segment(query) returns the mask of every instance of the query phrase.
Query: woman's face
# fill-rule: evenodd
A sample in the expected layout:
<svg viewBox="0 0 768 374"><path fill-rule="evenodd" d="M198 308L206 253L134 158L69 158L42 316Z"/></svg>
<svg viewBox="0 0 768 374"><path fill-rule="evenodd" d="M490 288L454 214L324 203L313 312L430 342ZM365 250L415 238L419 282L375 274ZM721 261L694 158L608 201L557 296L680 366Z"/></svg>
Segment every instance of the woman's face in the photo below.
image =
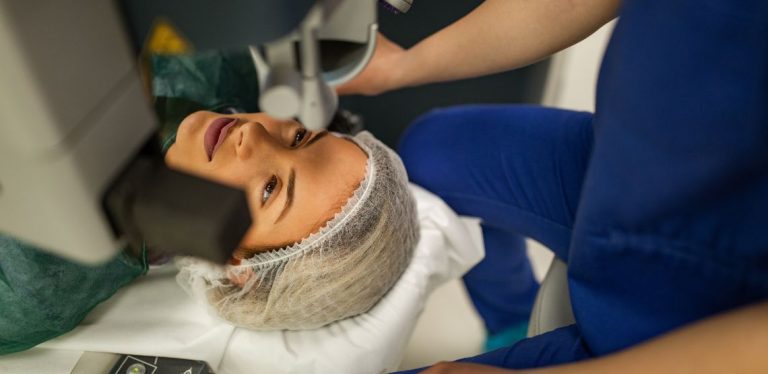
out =
<svg viewBox="0 0 768 374"><path fill-rule="evenodd" d="M233 257L237 259L247 258L255 252L284 247L305 237L316 230L340 209L364 177L367 155L353 142L324 132L310 132L294 120L277 120L262 113L223 115L210 112L197 112L188 116L178 128L176 142L168 150L165 160L169 167L246 191L253 223Z"/></svg>

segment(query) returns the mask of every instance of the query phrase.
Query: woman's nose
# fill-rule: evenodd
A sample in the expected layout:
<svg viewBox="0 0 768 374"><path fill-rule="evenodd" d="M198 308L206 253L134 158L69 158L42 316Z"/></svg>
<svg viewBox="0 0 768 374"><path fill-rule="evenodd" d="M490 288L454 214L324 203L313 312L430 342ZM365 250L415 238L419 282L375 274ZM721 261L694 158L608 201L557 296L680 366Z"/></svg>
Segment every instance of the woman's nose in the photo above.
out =
<svg viewBox="0 0 768 374"><path fill-rule="evenodd" d="M243 160L250 158L259 153L274 151L277 145L279 145L262 124L258 122L246 122L239 127L235 146L235 150L238 157Z"/></svg>

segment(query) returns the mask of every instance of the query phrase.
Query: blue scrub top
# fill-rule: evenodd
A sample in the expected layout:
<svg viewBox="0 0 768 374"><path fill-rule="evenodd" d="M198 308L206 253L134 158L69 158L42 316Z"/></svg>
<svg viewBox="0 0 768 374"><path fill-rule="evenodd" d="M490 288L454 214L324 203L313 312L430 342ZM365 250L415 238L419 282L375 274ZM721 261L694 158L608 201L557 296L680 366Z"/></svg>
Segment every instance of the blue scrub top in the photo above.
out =
<svg viewBox="0 0 768 374"><path fill-rule="evenodd" d="M583 339L593 354L600 355L619 350L693 321L768 297L768 2L764 0L733 1L725 0L626 0L604 59L600 73L594 122L595 144L584 186L569 253L569 281L573 307Z"/></svg>
<svg viewBox="0 0 768 374"><path fill-rule="evenodd" d="M572 304L577 323L486 354L462 360L520 369L570 362L614 352L702 318L768 298L768 0L625 0L601 68L593 126L595 140L581 191L570 240L552 249L569 264L569 282ZM419 173L417 158L408 156L411 148L406 138L404 160L430 184L436 165L430 165L428 173ZM439 136L448 130L432 131Z"/></svg>

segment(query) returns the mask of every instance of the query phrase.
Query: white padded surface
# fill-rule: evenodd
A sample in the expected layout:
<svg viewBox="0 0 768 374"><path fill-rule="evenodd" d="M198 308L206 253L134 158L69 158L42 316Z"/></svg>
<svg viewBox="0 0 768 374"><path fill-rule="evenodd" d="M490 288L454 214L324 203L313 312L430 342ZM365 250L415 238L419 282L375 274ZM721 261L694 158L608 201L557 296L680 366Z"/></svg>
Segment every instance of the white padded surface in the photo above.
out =
<svg viewBox="0 0 768 374"><path fill-rule="evenodd" d="M412 330L429 294L438 286L465 273L484 257L479 220L459 217L437 197L419 187L411 186L417 201L421 235L414 258L404 274L392 290L368 313L334 323L317 330L258 332L234 327L209 315L189 298L174 281L175 269L168 267L152 269L149 274L123 289L112 298L95 309L77 329L23 354L5 356L0 362L1 369L5 358L13 360L17 372L38 372L37 363L45 362L48 369L56 359L58 350L109 352L173 357L205 360L219 373L270 372L275 373L381 373L397 369ZM61 373L68 373L74 365L69 354L66 362L61 361ZM36 358L24 361L24 355Z"/></svg>

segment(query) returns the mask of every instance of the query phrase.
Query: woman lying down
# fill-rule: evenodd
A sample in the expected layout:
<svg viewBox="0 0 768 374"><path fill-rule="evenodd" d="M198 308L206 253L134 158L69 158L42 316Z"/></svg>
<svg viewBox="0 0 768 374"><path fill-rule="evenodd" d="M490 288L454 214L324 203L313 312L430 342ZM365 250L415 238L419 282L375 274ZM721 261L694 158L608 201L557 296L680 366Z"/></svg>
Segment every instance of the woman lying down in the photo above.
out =
<svg viewBox="0 0 768 374"><path fill-rule="evenodd" d="M218 267L197 259L186 258L180 261L181 269L177 279L189 293L210 306L218 315L234 324L253 329L311 329L368 311L387 293L407 267L418 240L419 231L414 202L408 187L406 172L398 156L367 132L349 136L326 132L310 132L293 120L277 120L264 114L244 114L222 115L210 112L197 112L188 116L179 127L175 141L167 151L166 162L170 167L246 191L253 223L225 268Z"/></svg>

